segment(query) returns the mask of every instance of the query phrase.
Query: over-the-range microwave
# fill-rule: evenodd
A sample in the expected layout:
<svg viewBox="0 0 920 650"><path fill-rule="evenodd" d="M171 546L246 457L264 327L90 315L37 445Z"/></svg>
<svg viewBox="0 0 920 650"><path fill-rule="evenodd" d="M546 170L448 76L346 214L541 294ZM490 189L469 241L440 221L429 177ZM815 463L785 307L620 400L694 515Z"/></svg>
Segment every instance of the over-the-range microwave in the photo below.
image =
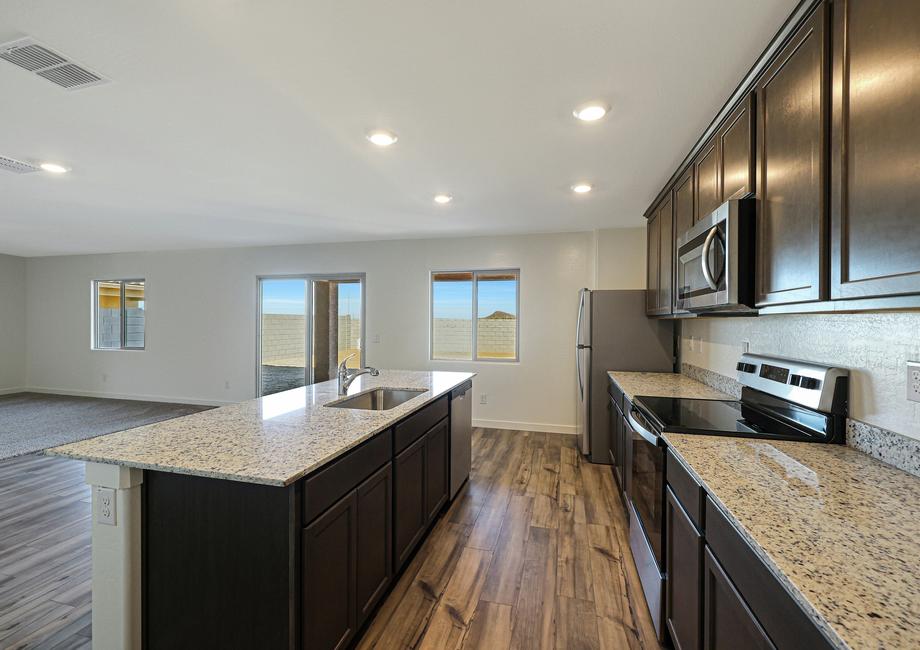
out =
<svg viewBox="0 0 920 650"><path fill-rule="evenodd" d="M750 311L754 306L755 198L728 200L714 211L700 220L677 239L677 281L678 307L693 312L727 312Z"/></svg>

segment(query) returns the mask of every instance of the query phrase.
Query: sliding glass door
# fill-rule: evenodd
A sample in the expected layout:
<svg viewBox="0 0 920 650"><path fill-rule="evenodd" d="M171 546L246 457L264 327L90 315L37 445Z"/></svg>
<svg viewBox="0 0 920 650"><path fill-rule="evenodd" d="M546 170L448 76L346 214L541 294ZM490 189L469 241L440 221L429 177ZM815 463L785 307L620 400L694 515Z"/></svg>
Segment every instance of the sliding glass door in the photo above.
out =
<svg viewBox="0 0 920 650"><path fill-rule="evenodd" d="M348 367L360 367L363 363L364 337L364 275L357 274L337 276L264 277L259 279L259 337L258 386L260 395L267 395L335 378L337 365L346 358Z"/></svg>

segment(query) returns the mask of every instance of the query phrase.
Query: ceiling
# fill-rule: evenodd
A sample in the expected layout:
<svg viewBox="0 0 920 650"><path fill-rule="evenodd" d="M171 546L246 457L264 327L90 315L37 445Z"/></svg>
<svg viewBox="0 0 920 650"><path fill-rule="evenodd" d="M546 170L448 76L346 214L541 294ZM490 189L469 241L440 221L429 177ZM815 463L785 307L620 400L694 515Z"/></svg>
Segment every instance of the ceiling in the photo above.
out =
<svg viewBox="0 0 920 650"><path fill-rule="evenodd" d="M4 0L0 5L0 43L28 35L111 79L112 83L71 93L0 60L0 155L36 162L53 160L72 167L72 173L15 175L0 170L0 252L24 256L404 238L572 231L643 224L642 213L795 4L795 0L661 0L642 2L631 0L401 0L397 2L280 0L160 0L143 3L120 0ZM613 107L600 123L580 124L570 114L577 104L600 97ZM391 129L400 136L397 145L379 150L364 138L373 127ZM591 194L575 196L569 186L584 179L595 185ZM456 197L448 206L437 206L431 198L440 191Z"/></svg>

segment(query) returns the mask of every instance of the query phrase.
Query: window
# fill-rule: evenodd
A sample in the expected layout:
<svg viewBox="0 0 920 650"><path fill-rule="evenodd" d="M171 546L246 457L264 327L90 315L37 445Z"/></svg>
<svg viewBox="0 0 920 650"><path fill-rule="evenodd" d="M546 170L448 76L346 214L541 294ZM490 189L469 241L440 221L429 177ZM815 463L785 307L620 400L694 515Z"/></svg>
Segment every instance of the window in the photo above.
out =
<svg viewBox="0 0 920 650"><path fill-rule="evenodd" d="M519 357L519 326L518 311L520 270L500 270L496 271L457 271L437 272L431 273L431 359L442 360L517 361Z"/></svg>
<svg viewBox="0 0 920 650"><path fill-rule="evenodd" d="M145 280L105 280L93 282L93 348L102 350L123 349L139 350L145 348Z"/></svg>

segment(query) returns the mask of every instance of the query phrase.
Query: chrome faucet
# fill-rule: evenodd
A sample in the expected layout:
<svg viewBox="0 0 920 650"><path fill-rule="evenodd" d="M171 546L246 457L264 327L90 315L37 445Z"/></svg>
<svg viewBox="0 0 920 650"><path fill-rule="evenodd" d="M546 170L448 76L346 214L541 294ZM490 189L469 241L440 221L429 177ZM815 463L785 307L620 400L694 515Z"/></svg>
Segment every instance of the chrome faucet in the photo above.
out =
<svg viewBox="0 0 920 650"><path fill-rule="evenodd" d="M361 375L368 374L372 376L379 376L379 371L373 367L369 367L357 369L350 369L346 367L346 362L358 353L352 353L339 364L337 373L338 385L338 395L347 395L348 389L354 380Z"/></svg>

